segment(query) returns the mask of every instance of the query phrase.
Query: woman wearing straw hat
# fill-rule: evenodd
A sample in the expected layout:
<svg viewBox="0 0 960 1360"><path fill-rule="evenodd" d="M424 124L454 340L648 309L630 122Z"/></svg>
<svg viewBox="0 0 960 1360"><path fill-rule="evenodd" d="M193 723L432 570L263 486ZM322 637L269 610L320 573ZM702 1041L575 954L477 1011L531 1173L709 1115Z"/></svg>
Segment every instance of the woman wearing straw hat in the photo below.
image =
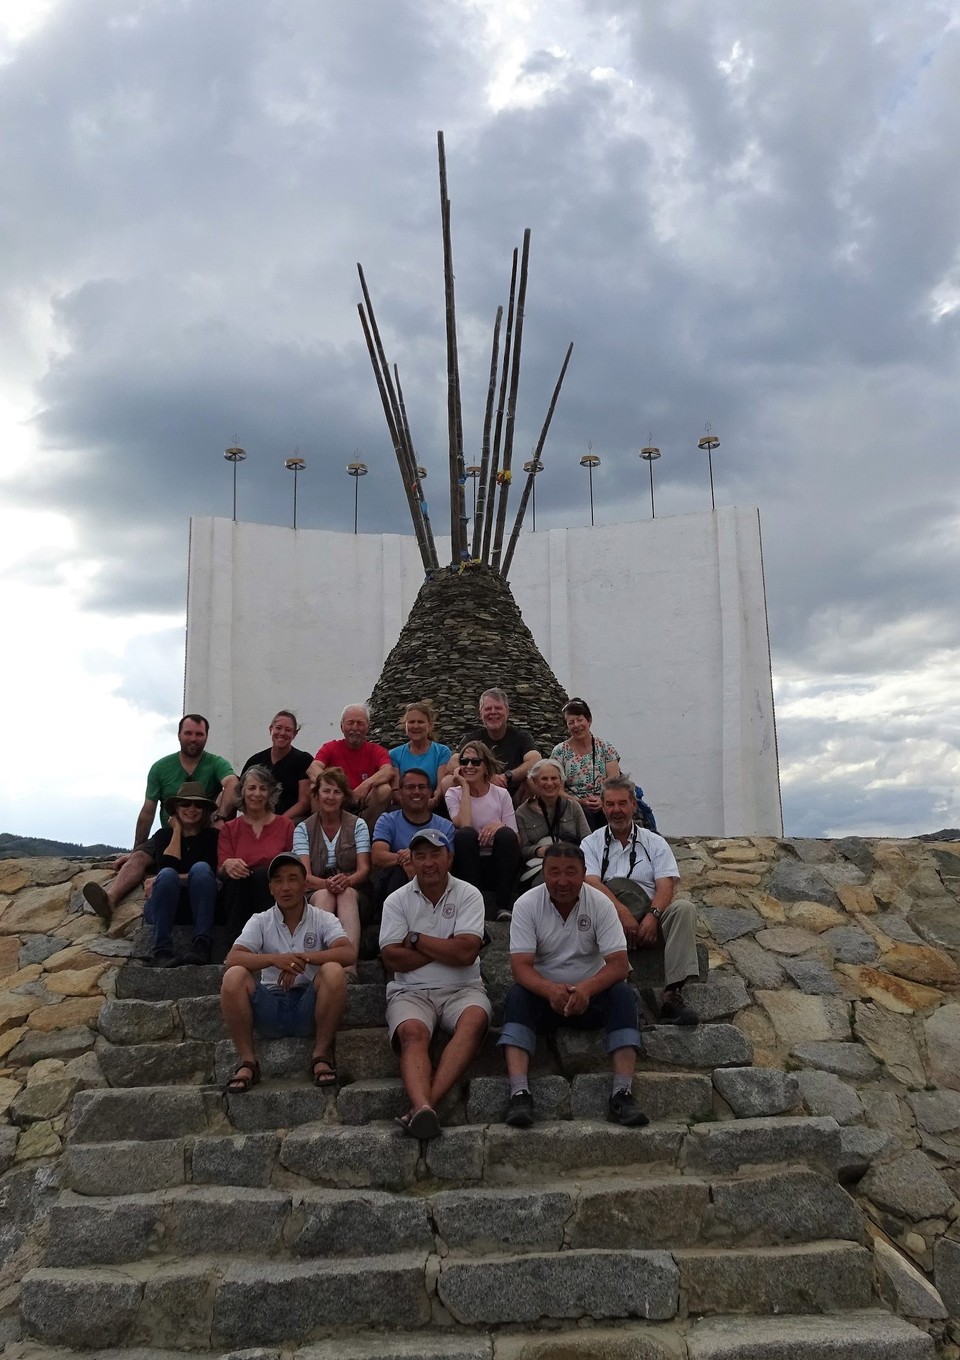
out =
<svg viewBox="0 0 960 1360"><path fill-rule="evenodd" d="M150 842L160 868L157 875L146 883L147 900L143 918L156 929L153 953L146 961L148 966L167 967L182 964L202 965L210 961L213 922L217 891L216 876L218 833L209 823L217 804L207 796L204 784L189 782L181 785L177 794L164 802L169 824L157 832ZM172 929L182 902L188 906L193 926L192 948L181 958L175 957Z"/></svg>

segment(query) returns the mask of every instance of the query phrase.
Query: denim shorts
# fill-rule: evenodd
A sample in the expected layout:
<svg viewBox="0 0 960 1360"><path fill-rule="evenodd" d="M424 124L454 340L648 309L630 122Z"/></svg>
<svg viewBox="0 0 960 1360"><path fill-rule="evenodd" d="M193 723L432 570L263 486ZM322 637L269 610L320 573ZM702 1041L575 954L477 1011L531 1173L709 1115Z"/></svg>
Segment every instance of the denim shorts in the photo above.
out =
<svg viewBox="0 0 960 1360"><path fill-rule="evenodd" d="M288 991L264 985L258 982L251 997L254 1030L264 1038L307 1037L314 1035L316 991L311 983Z"/></svg>

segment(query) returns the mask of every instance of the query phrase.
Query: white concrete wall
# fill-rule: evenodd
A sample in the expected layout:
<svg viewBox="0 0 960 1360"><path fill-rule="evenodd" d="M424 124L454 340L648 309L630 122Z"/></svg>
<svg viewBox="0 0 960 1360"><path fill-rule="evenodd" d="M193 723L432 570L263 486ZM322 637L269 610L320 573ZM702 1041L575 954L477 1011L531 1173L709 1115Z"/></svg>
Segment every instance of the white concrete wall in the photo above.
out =
<svg viewBox="0 0 960 1360"><path fill-rule="evenodd" d="M668 834L779 834L782 826L758 512L733 508L631 524L550 530L521 536L510 578L516 600L545 658L569 693L586 697L594 713L594 730L619 748L623 766L643 786ZM356 535L203 519L191 520L185 706L211 718L211 749L239 763L267 743L266 725L278 707L292 707L304 725L298 745L313 750L336 732L343 705L369 696L420 588L422 569L413 535ZM442 562L448 545L437 542Z"/></svg>

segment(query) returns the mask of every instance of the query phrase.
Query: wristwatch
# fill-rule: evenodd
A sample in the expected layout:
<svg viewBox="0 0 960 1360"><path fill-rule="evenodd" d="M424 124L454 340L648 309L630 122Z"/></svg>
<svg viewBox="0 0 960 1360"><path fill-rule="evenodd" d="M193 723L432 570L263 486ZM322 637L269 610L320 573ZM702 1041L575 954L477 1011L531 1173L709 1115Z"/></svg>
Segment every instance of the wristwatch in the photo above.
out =
<svg viewBox="0 0 960 1360"><path fill-rule="evenodd" d="M419 932L412 932L408 934L408 947L413 948L417 947L419 940Z"/></svg>
<svg viewBox="0 0 960 1360"><path fill-rule="evenodd" d="M659 923L664 915L663 910L651 907L650 910L651 913Z"/></svg>

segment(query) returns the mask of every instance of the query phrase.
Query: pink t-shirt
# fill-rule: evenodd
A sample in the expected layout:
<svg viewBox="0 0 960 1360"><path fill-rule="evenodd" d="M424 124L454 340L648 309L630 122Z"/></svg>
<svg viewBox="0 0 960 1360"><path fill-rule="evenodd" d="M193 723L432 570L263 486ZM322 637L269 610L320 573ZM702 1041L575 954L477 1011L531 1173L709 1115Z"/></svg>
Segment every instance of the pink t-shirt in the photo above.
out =
<svg viewBox="0 0 960 1360"><path fill-rule="evenodd" d="M261 828L259 839L254 833L253 827L241 816L223 824L219 834L218 851L218 868L229 858L241 858L249 868L266 867L275 855L292 849L294 826L286 816L276 815L273 821Z"/></svg>
<svg viewBox="0 0 960 1360"><path fill-rule="evenodd" d="M480 797L471 796L471 825L478 831L491 822L501 823L515 831L518 830L513 803L510 795L505 788L492 784L486 794ZM453 786L446 792L446 802L452 819L459 813L462 800L462 792L459 786Z"/></svg>

